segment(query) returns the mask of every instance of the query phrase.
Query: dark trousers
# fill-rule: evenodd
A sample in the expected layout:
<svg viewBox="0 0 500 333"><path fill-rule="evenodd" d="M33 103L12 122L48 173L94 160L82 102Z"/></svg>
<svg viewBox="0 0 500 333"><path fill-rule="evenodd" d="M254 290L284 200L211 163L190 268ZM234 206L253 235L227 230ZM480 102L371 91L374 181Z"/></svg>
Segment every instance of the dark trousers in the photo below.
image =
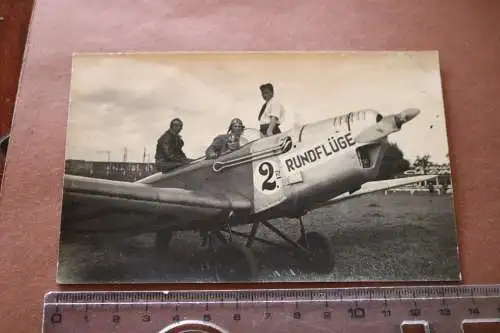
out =
<svg viewBox="0 0 500 333"><path fill-rule="evenodd" d="M260 131L263 135L267 135L267 131L269 127L269 124L261 124L260 127ZM276 124L273 130L273 135L281 133L281 131L278 124Z"/></svg>

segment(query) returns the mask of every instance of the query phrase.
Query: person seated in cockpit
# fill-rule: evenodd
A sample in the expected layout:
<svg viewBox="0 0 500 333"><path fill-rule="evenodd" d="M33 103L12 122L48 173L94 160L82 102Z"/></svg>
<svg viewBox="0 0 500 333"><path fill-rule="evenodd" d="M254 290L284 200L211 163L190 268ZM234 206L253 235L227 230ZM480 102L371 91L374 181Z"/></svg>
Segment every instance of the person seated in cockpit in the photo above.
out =
<svg viewBox="0 0 500 333"><path fill-rule="evenodd" d="M242 121L238 118L232 119L228 130L226 134L222 134L215 137L211 145L206 149L205 154L207 159L215 159L220 156L228 153L235 150L239 149L240 145L240 138L245 128Z"/></svg>
<svg viewBox="0 0 500 333"><path fill-rule="evenodd" d="M183 150L184 142L180 135L183 128L183 123L181 119L175 118L170 123L170 127L157 141L155 159L157 170L165 173L188 163L192 160L187 158Z"/></svg>

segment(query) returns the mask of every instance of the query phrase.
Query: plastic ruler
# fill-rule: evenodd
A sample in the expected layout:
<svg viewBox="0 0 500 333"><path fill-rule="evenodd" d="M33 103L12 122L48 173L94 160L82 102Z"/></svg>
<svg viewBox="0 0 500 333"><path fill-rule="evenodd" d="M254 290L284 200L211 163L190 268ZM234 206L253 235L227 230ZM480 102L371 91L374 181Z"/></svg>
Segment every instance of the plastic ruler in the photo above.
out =
<svg viewBox="0 0 500 333"><path fill-rule="evenodd" d="M44 297L43 333L91 332L96 333L123 332L127 333L208 332L236 332L240 333L253 332L345 332L354 333L429 332L500 333L500 285L469 286L429 286L305 289L262 289L210 291L84 292L50 292Z"/></svg>

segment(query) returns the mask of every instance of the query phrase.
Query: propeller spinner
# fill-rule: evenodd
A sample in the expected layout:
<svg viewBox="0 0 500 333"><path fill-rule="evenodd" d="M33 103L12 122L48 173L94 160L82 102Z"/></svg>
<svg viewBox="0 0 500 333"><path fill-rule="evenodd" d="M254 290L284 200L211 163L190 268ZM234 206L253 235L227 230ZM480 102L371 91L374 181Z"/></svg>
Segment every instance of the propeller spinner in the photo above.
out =
<svg viewBox="0 0 500 333"><path fill-rule="evenodd" d="M356 142L364 143L373 142L381 139L391 134L400 130L403 124L408 122L413 119L420 114L420 110L416 108L408 108L397 114L392 115L384 117L377 123L367 128L360 133L354 138Z"/></svg>

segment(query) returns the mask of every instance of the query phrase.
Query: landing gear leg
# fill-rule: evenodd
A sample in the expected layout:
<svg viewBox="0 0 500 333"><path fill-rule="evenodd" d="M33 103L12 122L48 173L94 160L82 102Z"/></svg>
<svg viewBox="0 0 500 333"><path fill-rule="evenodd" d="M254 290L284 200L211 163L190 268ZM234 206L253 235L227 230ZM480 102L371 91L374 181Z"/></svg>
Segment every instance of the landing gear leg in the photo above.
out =
<svg viewBox="0 0 500 333"><path fill-rule="evenodd" d="M252 226L251 232L249 236L245 245L245 246L249 248L252 246L255 236L256 235L259 224L259 222L254 222L254 224Z"/></svg>
<svg viewBox="0 0 500 333"><path fill-rule="evenodd" d="M301 239L303 238L305 241L303 246L306 248L309 248L309 244L308 240L306 236L306 233L302 218L303 217L299 217L300 230L301 234Z"/></svg>

